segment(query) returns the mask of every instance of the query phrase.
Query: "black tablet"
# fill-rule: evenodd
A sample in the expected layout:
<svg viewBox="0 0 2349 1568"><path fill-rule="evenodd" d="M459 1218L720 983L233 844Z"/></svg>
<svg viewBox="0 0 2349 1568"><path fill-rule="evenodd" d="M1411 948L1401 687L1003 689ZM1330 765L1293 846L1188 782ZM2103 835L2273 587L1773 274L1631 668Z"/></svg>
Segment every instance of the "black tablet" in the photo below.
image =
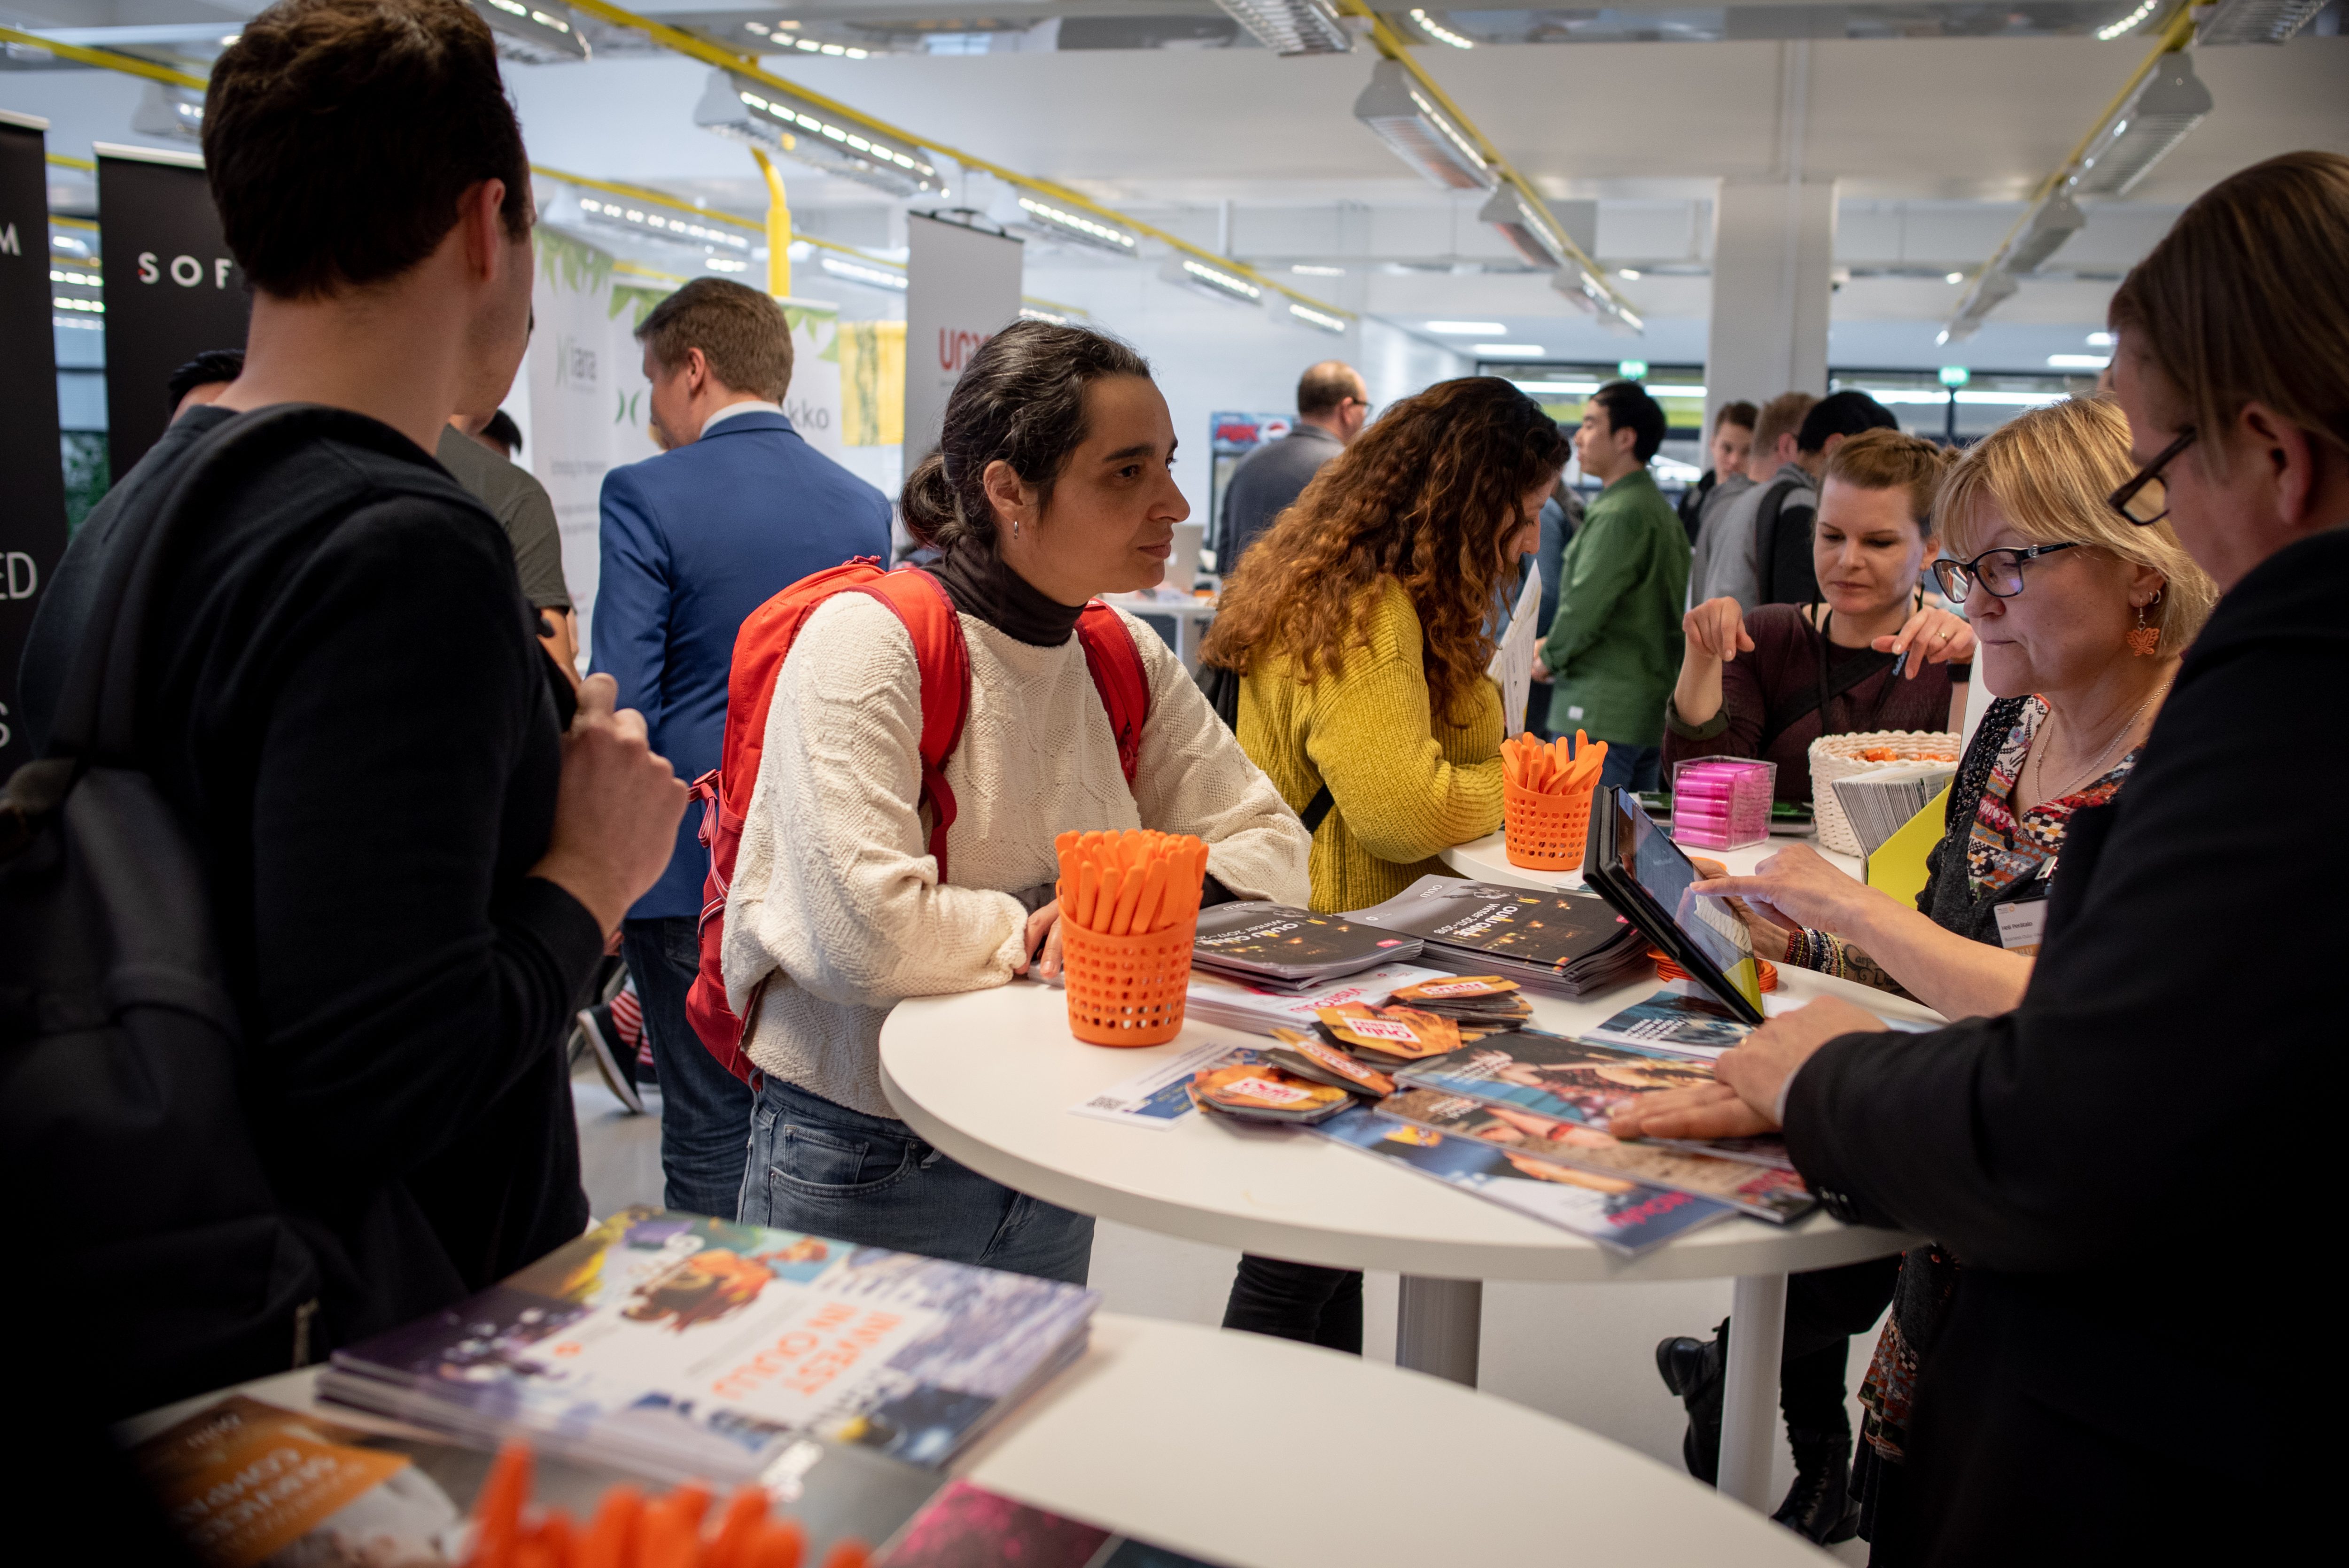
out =
<svg viewBox="0 0 2349 1568"><path fill-rule="evenodd" d="M1750 935L1736 913L1719 899L1698 898L1689 890L1702 878L1664 829L1651 820L1630 790L1601 788L1593 790L1584 866L1584 882L1743 1021L1756 1026L1765 1021Z"/></svg>

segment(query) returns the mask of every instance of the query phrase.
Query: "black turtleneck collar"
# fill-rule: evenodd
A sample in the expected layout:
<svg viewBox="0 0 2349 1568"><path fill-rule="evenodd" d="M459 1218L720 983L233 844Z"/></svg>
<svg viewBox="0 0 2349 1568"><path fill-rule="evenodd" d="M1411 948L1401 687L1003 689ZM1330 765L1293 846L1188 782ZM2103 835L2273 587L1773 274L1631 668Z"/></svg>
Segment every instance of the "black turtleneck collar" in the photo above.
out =
<svg viewBox="0 0 2349 1568"><path fill-rule="evenodd" d="M988 542L967 539L942 558L923 567L945 587L958 612L970 614L1018 642L1038 646L1058 646L1069 641L1084 605L1066 606L1042 593L1001 560Z"/></svg>

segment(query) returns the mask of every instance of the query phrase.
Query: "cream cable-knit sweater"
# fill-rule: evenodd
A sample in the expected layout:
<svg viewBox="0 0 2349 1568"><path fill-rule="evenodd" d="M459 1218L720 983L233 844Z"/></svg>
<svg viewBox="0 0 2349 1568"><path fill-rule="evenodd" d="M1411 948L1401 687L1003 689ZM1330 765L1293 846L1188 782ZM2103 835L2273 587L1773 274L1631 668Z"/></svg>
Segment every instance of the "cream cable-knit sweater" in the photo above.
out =
<svg viewBox="0 0 2349 1568"><path fill-rule="evenodd" d="M1239 747L1164 642L1128 616L1153 693L1134 785L1130 792L1078 638L1049 649L1019 643L967 613L959 617L970 655L970 696L963 736L945 771L958 809L947 842L953 882L940 885L919 800L917 668L909 634L887 606L851 593L823 604L805 623L780 675L726 912L723 969L730 1002L740 1015L761 980L772 975L750 1032L750 1057L765 1072L867 1115L895 1116L879 1085L880 1026L898 999L1005 985L1019 957L1026 909L1015 894L1050 883L1058 873L1052 839L1061 830L1147 827L1206 839L1211 872L1237 894L1305 904L1309 841L1296 815Z"/></svg>

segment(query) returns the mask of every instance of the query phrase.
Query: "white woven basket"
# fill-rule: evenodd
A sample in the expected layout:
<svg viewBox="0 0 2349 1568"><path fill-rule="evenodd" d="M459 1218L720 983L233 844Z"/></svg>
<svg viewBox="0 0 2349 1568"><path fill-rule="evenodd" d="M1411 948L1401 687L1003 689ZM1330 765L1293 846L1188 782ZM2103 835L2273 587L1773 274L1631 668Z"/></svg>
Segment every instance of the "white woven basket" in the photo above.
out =
<svg viewBox="0 0 2349 1568"><path fill-rule="evenodd" d="M1889 731L1824 736L1813 741L1807 752L1814 789L1813 811L1816 838L1821 847L1847 855L1859 855L1862 848L1832 788L1832 781L1882 765L1885 759L1861 759L1860 753L1869 750L1890 751L1893 760L1912 761L1934 756L1959 757L1961 753L1961 737L1952 732Z"/></svg>

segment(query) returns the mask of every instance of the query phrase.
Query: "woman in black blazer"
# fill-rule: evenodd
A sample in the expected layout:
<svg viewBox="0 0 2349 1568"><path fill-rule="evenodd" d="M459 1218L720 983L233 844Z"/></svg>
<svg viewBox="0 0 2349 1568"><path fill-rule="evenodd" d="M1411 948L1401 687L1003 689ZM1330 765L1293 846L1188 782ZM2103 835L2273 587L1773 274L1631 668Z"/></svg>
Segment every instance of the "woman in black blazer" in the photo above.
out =
<svg viewBox="0 0 2349 1568"><path fill-rule="evenodd" d="M2348 841L2339 780L2349 778L2349 730L2320 716L2349 676L2349 157L2298 152L2241 171L2199 198L2115 294L2116 387L2143 470L2114 500L2139 521L2164 515L2225 595L2188 656L2127 790L2073 822L2038 963L2020 1007L1924 1035L1893 1035L1850 1004L1826 999L1767 1025L1717 1064L1721 1083L1619 1123L1617 1132L1718 1136L1783 1125L1796 1166L1836 1214L1933 1234L1967 1267L1916 1395L1904 1529L1875 1545L1888 1563L2084 1563L2278 1555L2329 1523L2326 1429L2337 1419L2340 1357L2282 1315L2308 1299L2312 1222L2330 1209L2333 1123L2257 1114L2262 1102L2329 1099L2344 1036L2342 979L2349 919L2330 875Z"/></svg>

